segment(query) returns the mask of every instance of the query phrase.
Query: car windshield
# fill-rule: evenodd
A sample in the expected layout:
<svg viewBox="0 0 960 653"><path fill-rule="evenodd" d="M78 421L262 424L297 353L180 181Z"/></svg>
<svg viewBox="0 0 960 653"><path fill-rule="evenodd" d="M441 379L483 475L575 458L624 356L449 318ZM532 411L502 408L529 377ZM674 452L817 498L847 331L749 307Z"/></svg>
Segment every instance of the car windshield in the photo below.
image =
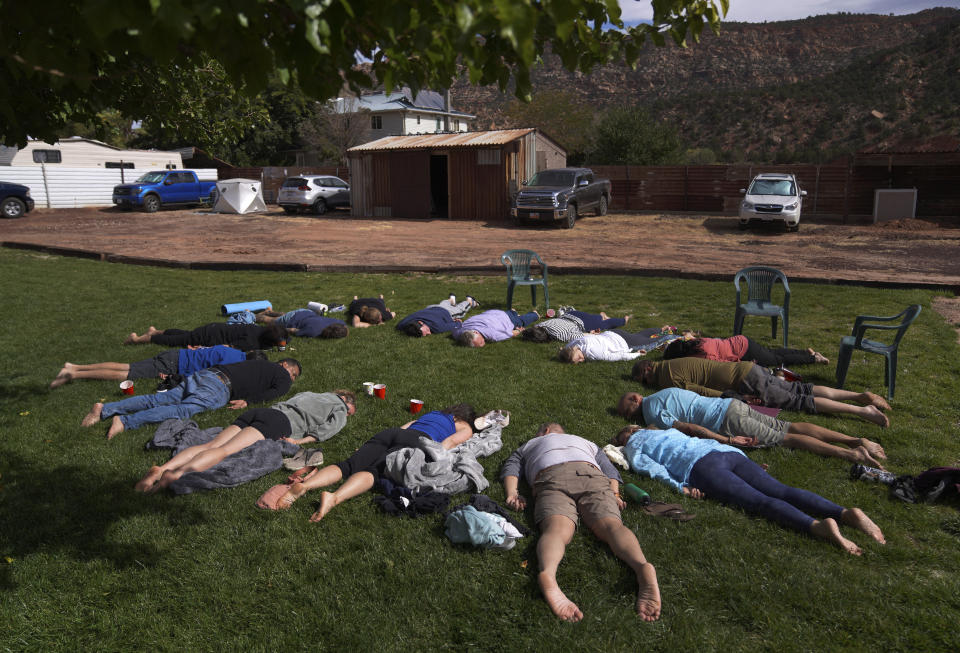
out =
<svg viewBox="0 0 960 653"><path fill-rule="evenodd" d="M569 187L573 186L575 179L575 172L567 171L545 170L538 173L527 183L527 186L560 186Z"/></svg>
<svg viewBox="0 0 960 653"><path fill-rule="evenodd" d="M788 180L766 179L755 179L751 185L748 194L757 195L795 196L796 194L793 181Z"/></svg>
<svg viewBox="0 0 960 653"><path fill-rule="evenodd" d="M141 176L137 181L139 183L157 183L161 182L164 178L166 173L162 172L150 172Z"/></svg>

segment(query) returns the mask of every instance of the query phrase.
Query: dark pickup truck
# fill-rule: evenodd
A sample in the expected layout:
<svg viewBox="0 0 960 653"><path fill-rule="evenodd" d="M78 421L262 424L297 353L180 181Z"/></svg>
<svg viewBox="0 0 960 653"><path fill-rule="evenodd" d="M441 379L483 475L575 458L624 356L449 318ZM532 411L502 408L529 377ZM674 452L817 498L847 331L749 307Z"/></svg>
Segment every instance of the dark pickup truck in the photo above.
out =
<svg viewBox="0 0 960 653"><path fill-rule="evenodd" d="M515 197L510 216L519 221L551 221L562 220L562 226L568 229L573 228L578 216L589 210L594 210L597 216L606 214L611 198L611 185L608 179L595 179L593 171L587 168L560 168L540 171L529 181L525 182Z"/></svg>

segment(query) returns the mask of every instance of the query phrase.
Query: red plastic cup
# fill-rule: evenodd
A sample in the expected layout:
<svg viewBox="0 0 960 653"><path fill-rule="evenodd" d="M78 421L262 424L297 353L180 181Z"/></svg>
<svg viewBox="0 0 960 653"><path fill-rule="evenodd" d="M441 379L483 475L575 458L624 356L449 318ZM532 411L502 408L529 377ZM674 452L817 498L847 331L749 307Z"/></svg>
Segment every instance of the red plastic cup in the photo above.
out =
<svg viewBox="0 0 960 653"><path fill-rule="evenodd" d="M129 380L125 380L119 384L121 392L125 395L134 395L135 393L134 385L133 381Z"/></svg>
<svg viewBox="0 0 960 653"><path fill-rule="evenodd" d="M421 411L423 407L423 401L418 399L410 399L410 403L409 410L411 414L415 414Z"/></svg>
<svg viewBox="0 0 960 653"><path fill-rule="evenodd" d="M374 384L374 394L377 398L381 399L385 399L386 393L386 384Z"/></svg>

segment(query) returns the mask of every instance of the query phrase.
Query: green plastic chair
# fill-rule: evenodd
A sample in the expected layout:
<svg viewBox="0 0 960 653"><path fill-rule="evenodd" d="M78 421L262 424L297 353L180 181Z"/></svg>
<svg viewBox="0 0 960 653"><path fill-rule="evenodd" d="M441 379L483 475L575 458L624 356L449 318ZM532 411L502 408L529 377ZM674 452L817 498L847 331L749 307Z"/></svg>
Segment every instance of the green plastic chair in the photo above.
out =
<svg viewBox="0 0 960 653"><path fill-rule="evenodd" d="M529 250L521 249L519 250L509 250L501 255L500 262L507 268L508 282L506 305L508 309L512 308L513 291L516 286L530 286L533 307L536 307L536 289L538 285L543 287L545 306L549 310L548 275L548 267L536 252ZM540 272L538 277L531 270L531 264L535 261L540 265Z"/></svg>
<svg viewBox="0 0 960 653"><path fill-rule="evenodd" d="M839 388L843 388L853 351L857 350L884 355L887 391L887 398L891 400L894 396L898 346L907 329L921 312L921 306L915 304L896 315L888 317L868 316L857 316L851 334L842 338L838 357L836 375ZM889 344L864 338L866 331L870 329L896 331L893 341Z"/></svg>
<svg viewBox="0 0 960 653"><path fill-rule="evenodd" d="M788 347L788 337L790 290L787 278L779 269L763 266L750 266L737 272L734 279L736 291L736 308L733 335L741 335L744 317L748 315L771 317L772 338L776 339L778 318L783 318L783 347ZM777 282L783 283L784 297L782 306L772 303L773 288ZM741 302L741 281L747 282L747 297L745 302Z"/></svg>

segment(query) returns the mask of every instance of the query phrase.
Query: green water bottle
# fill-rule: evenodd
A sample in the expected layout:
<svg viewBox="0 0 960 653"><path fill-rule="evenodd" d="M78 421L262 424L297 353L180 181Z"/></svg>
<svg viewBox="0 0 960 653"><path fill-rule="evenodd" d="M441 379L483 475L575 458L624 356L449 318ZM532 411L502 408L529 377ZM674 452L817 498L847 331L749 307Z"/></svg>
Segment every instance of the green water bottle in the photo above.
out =
<svg viewBox="0 0 960 653"><path fill-rule="evenodd" d="M625 485L625 493L630 500L642 506L649 504L651 501L649 494L634 484L630 483Z"/></svg>

